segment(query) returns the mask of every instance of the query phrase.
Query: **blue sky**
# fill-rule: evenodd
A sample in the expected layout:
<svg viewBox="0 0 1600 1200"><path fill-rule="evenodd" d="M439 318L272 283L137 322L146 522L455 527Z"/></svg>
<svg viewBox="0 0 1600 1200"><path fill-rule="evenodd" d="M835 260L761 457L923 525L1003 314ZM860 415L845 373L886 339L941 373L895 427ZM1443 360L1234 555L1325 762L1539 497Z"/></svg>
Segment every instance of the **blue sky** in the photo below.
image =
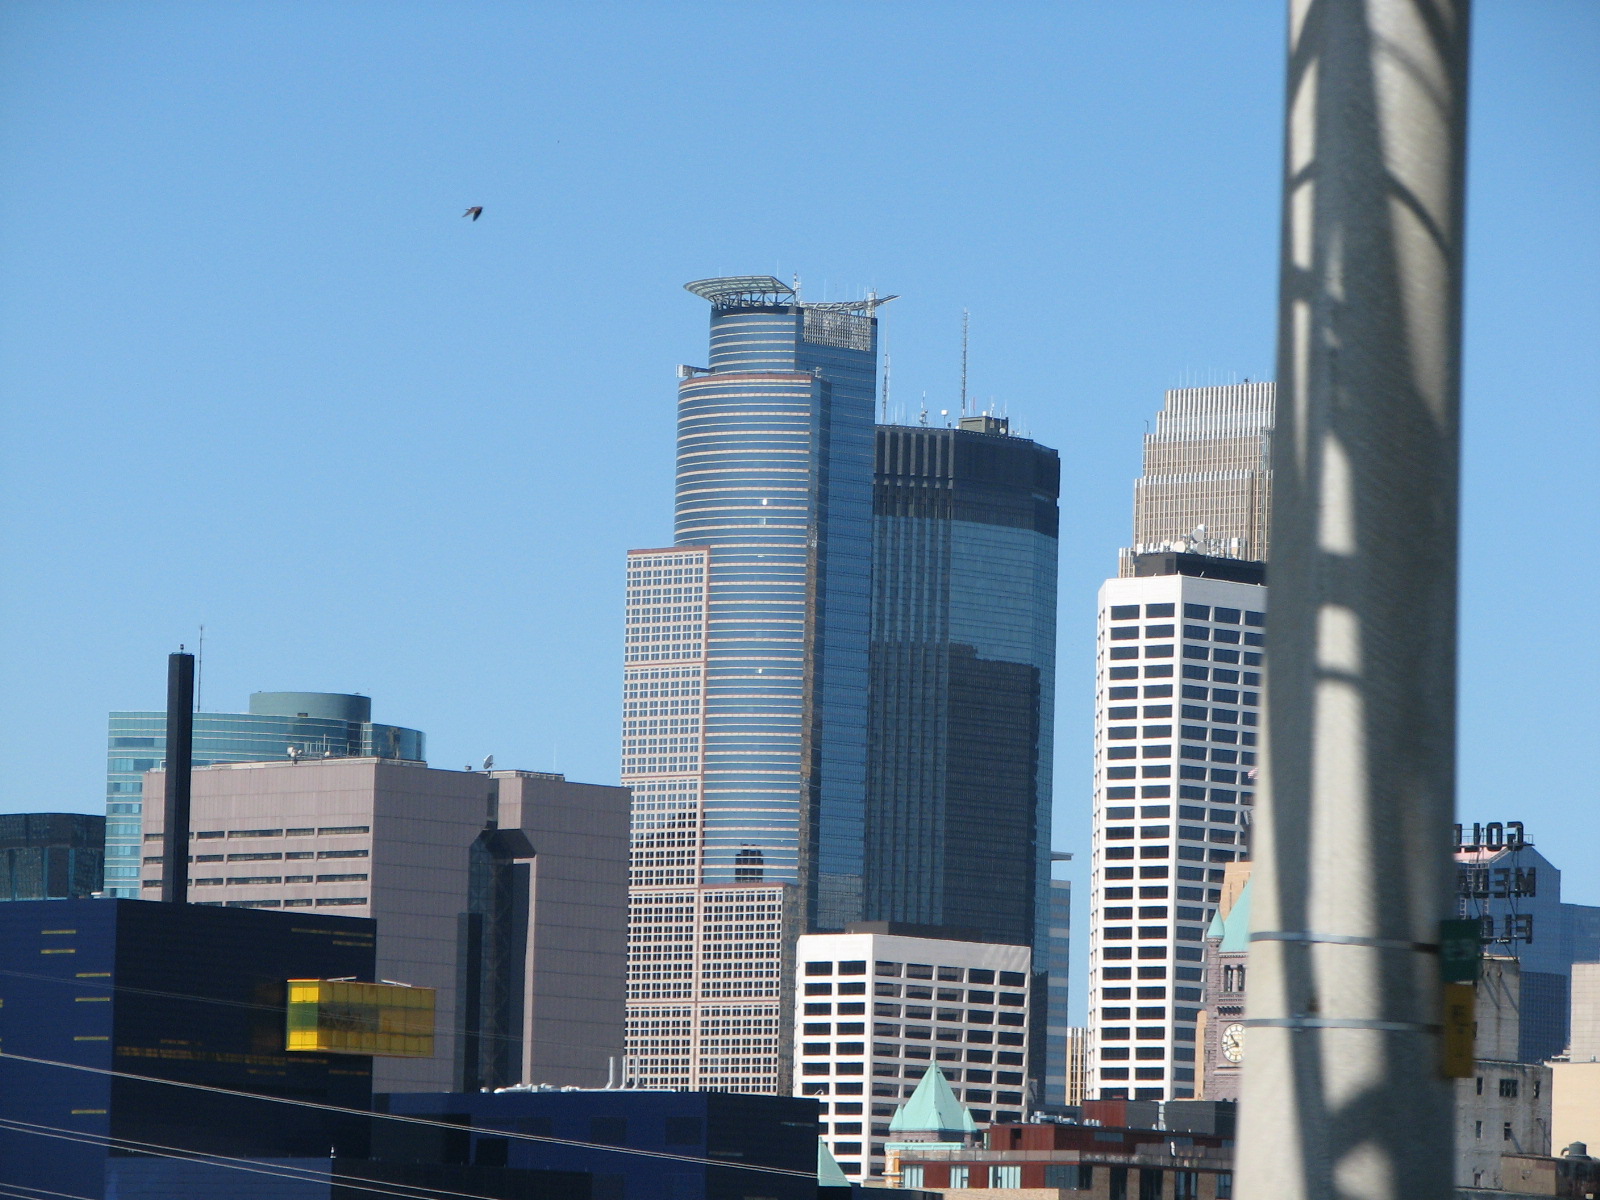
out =
<svg viewBox="0 0 1600 1200"><path fill-rule="evenodd" d="M669 541L674 366L704 361L707 310L681 283L717 273L799 273L812 299L884 291L897 406L954 407L962 308L971 309L971 391L1064 455L1057 847L1087 849L1095 592L1128 536L1140 437L1168 386L1272 374L1284 19L1278 3L970 4L21 3L0 8L0 395L4 398L2 811L101 809L106 712L161 705L165 654L205 625L204 707L238 710L253 690L359 690L373 695L376 719L425 729L436 765L496 760L600 782L616 780L623 551ZM1600 833L1594 784L1597 382L1600 378L1600 5L1485 0L1477 9L1469 210L1460 807L1466 819L1519 819L1567 877L1567 898L1600 904Z"/></svg>

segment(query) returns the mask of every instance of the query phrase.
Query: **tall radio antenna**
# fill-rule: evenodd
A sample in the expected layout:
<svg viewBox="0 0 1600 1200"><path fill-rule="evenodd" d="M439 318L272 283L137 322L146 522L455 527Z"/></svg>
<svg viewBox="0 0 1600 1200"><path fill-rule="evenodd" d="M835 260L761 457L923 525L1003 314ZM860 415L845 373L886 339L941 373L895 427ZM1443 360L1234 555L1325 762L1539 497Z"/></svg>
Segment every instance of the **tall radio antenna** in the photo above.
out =
<svg viewBox="0 0 1600 1200"><path fill-rule="evenodd" d="M964 308L963 315L960 390L960 412L963 416L967 415L968 365L969 319L969 310Z"/></svg>
<svg viewBox="0 0 1600 1200"><path fill-rule="evenodd" d="M884 359L880 408L880 424L889 424L889 408L891 365L891 358L888 326L886 320L880 319L883 323L882 328L882 338L884 350Z"/></svg>

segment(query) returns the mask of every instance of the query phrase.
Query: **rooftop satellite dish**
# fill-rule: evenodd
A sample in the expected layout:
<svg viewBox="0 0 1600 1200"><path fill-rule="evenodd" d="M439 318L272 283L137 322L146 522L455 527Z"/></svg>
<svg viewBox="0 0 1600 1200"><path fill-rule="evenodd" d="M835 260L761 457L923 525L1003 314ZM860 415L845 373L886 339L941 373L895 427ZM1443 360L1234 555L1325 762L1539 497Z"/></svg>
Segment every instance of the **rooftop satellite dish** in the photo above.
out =
<svg viewBox="0 0 1600 1200"><path fill-rule="evenodd" d="M486 771L491 770L494 765L494 757L492 754L485 757L482 764L482 769Z"/></svg>
<svg viewBox="0 0 1600 1200"><path fill-rule="evenodd" d="M297 762L301 756L302 752L298 746L291 745L286 747L286 753L291 762Z"/></svg>

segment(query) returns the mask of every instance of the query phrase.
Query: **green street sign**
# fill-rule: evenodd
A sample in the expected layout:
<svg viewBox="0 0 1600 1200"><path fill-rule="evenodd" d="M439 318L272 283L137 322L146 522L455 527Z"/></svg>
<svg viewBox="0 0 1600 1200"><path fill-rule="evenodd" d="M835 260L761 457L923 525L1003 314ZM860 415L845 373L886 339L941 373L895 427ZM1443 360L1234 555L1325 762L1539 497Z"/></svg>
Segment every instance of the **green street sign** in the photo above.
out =
<svg viewBox="0 0 1600 1200"><path fill-rule="evenodd" d="M1446 983L1474 983L1478 980L1481 958L1480 921L1454 919L1441 921L1439 943L1441 978Z"/></svg>

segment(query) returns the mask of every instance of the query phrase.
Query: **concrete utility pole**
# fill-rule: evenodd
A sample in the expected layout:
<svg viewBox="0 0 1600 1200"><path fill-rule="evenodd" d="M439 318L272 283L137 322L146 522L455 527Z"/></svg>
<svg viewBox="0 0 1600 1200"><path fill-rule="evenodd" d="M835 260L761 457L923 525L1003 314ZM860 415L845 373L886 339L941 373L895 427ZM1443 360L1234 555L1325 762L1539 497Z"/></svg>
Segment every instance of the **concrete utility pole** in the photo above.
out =
<svg viewBox="0 0 1600 1200"><path fill-rule="evenodd" d="M1238 1194L1244 1200L1445 1200L1452 1195L1452 1087L1440 1074L1439 922L1452 914L1460 342L1469 0L1291 0L1281 284L1265 799L1258 829Z"/></svg>

